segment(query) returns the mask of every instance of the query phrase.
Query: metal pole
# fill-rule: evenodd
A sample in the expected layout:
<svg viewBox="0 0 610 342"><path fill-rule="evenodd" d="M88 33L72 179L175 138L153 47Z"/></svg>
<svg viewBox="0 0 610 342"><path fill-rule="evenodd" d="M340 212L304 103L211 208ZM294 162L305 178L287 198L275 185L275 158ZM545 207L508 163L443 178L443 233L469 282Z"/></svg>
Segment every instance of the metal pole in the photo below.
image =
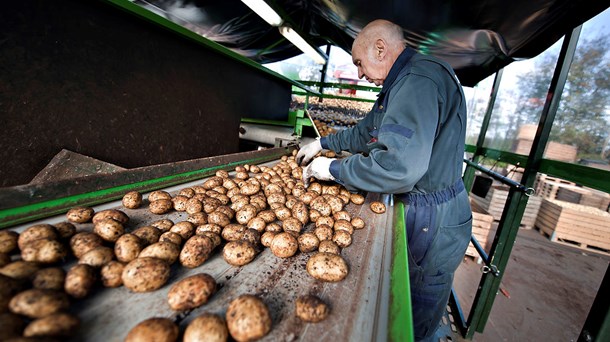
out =
<svg viewBox="0 0 610 342"><path fill-rule="evenodd" d="M507 264L509 260L511 251L518 232L521 219L527 203L527 197L520 191L514 188L510 188L506 203L490 253L491 264L496 266L498 271L496 275L489 273L483 274L469 319L469 327L465 338L472 338L474 331L482 332L488 319ZM573 59L581 27L573 29L571 34L565 36L554 74L550 84L546 102L541 117L533 147L528 159L527 169L524 175L523 183L529 186L533 183L533 178L539 166L559 103L571 63Z"/></svg>
<svg viewBox="0 0 610 342"><path fill-rule="evenodd" d="M327 44L326 50L326 54L328 57L321 71L321 79L320 83L319 92L321 94L323 94L324 87L327 69L329 63L330 57L330 53L331 45ZM322 95L320 98L319 96L319 102L323 101Z"/></svg>

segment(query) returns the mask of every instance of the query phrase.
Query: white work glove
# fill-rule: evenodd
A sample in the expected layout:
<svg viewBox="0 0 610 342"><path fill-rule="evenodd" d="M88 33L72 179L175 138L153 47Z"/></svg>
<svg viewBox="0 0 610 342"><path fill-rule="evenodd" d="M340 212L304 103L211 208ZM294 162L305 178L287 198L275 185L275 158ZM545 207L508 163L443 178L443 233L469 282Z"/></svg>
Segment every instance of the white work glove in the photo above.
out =
<svg viewBox="0 0 610 342"><path fill-rule="evenodd" d="M298 152L296 158L296 162L300 165L304 165L308 163L316 154L322 150L322 147L319 139L306 145L301 148Z"/></svg>
<svg viewBox="0 0 610 342"><path fill-rule="evenodd" d="M308 188L310 176L320 180L324 180L326 181L335 179L330 172L330 165L335 159L328 158L324 157L318 157L313 160L310 165L309 165L303 169L303 182L306 188L307 186Z"/></svg>

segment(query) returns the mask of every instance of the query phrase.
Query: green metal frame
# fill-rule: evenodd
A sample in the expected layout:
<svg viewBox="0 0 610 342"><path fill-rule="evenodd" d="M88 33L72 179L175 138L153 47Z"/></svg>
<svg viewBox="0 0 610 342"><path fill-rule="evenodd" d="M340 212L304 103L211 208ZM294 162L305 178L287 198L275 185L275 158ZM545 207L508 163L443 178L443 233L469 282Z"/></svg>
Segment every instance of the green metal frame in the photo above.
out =
<svg viewBox="0 0 610 342"><path fill-rule="evenodd" d="M313 127L314 125L306 114L304 110L298 110L294 111L290 111L288 117L288 121L270 120L263 119L243 118L242 117L241 122L265 125L292 127L294 128L294 133L299 136L302 136L303 127Z"/></svg>

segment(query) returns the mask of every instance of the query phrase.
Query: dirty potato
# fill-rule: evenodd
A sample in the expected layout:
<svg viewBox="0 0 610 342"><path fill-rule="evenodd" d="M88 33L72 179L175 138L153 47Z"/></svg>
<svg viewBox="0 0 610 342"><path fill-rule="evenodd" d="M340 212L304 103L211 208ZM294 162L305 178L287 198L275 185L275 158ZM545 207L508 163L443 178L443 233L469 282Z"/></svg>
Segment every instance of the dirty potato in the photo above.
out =
<svg viewBox="0 0 610 342"><path fill-rule="evenodd" d="M65 279L64 288L65 292L71 296L78 299L86 297L91 291L96 282L97 274L96 270L92 266L85 264L79 264L74 266L68 271Z"/></svg>
<svg viewBox="0 0 610 342"><path fill-rule="evenodd" d="M169 231L170 229L174 224L174 222L168 219L160 219L162 220L158 220L151 223L150 226L154 227L162 231L163 232Z"/></svg>
<svg viewBox="0 0 610 342"><path fill-rule="evenodd" d="M298 249L298 243L297 238L291 234L287 232L283 232L276 235L273 239L270 248L272 252L275 256L283 258L287 258L295 255Z"/></svg>
<svg viewBox="0 0 610 342"><path fill-rule="evenodd" d="M350 201L355 204L358 205L360 205L364 203L365 199L363 195L354 193L355 194L350 194Z"/></svg>
<svg viewBox="0 0 610 342"><path fill-rule="evenodd" d="M19 293L13 297L9 303L9 308L13 313L29 317L30 318L39 318L44 317L69 308L69 301L68 296L64 293L56 290L36 289L31 289Z"/></svg>
<svg viewBox="0 0 610 342"><path fill-rule="evenodd" d="M148 197L149 202L151 202L159 200L171 200L172 197L171 196L168 192L160 190L156 190L158 191L154 191L149 194Z"/></svg>
<svg viewBox="0 0 610 342"><path fill-rule="evenodd" d="M122 199L122 203L125 208L132 209L136 209L140 207L142 203L142 195L137 191L130 191L124 195Z"/></svg>
<svg viewBox="0 0 610 342"><path fill-rule="evenodd" d="M386 209L386 207L384 203L377 201L375 201L370 204L370 209L375 213L380 214L385 213Z"/></svg>
<svg viewBox="0 0 610 342"><path fill-rule="evenodd" d="M161 230L151 226L145 226L138 228L131 233L138 237L139 237L144 246L150 245L158 241L162 233Z"/></svg>
<svg viewBox="0 0 610 342"><path fill-rule="evenodd" d="M182 221L175 224L175 225L171 227L170 232L173 232L179 234L182 238L183 240L187 240L192 236L194 235L195 231L195 227L192 222L186 221Z"/></svg>
<svg viewBox="0 0 610 342"><path fill-rule="evenodd" d="M252 218L247 224L247 228L252 229L253 229L259 232L263 232L265 230L266 224L265 220L262 218L257 216L257 217Z"/></svg>
<svg viewBox="0 0 610 342"><path fill-rule="evenodd" d="M104 219L99 221L95 224L93 229L96 234L100 236L104 240L110 242L115 242L119 237L125 233L124 225L112 219Z"/></svg>
<svg viewBox="0 0 610 342"><path fill-rule="evenodd" d="M354 229L362 229L365 227L365 223L363 219L358 217L356 217L351 220L351 223Z"/></svg>
<svg viewBox="0 0 610 342"><path fill-rule="evenodd" d="M312 295L305 295L298 298L295 303L296 308L295 311L297 317L304 321L309 322L319 322L327 318L330 312L329 306L316 296Z"/></svg>
<svg viewBox="0 0 610 342"><path fill-rule="evenodd" d="M315 228L313 232L320 241L329 240L333 239L332 238L333 233L333 229L329 226L325 224L321 224Z"/></svg>
<svg viewBox="0 0 610 342"><path fill-rule="evenodd" d="M168 242L173 243L178 246L181 246L183 241L182 237L176 233L167 231L160 235L159 242Z"/></svg>
<svg viewBox="0 0 610 342"><path fill-rule="evenodd" d="M1 230L0 233L0 253L10 254L17 250L18 245L17 243L19 236L17 232L5 230Z"/></svg>
<svg viewBox="0 0 610 342"><path fill-rule="evenodd" d="M171 200L165 199L161 199L154 201L150 202L149 206L149 210L151 213L159 215L167 213L173 208L173 203Z"/></svg>
<svg viewBox="0 0 610 342"><path fill-rule="evenodd" d="M284 219L282 225L284 231L293 234L294 236L298 236L302 230L303 228L303 224L297 218L291 217L287 217L289 218Z"/></svg>
<svg viewBox="0 0 610 342"><path fill-rule="evenodd" d="M231 222L228 216L224 213L218 211L214 211L208 215L208 223L215 224L221 227L224 227L231 223Z"/></svg>
<svg viewBox="0 0 610 342"><path fill-rule="evenodd" d="M351 245L352 241L352 239L351 234L344 230L336 230L334 233L332 240L334 242L341 248L345 248Z"/></svg>
<svg viewBox="0 0 610 342"><path fill-rule="evenodd" d="M318 238L314 233L310 232L307 232L302 234L298 237L298 241L299 249L301 252L306 253L311 252L317 250L318 247L320 242Z"/></svg>
<svg viewBox="0 0 610 342"><path fill-rule="evenodd" d="M224 240L229 241L234 241L242 239L243 236L246 230L246 227L240 224L229 224L222 229L221 235Z"/></svg>
<svg viewBox="0 0 610 342"><path fill-rule="evenodd" d="M321 241L318 247L318 251L320 252L336 254L340 254L341 251L339 246L333 241L329 239L330 240L325 240Z"/></svg>
<svg viewBox="0 0 610 342"><path fill-rule="evenodd" d="M118 287L122 285L122 274L125 264L118 261L110 261L102 267L100 272L102 283L105 287L113 288Z"/></svg>
<svg viewBox="0 0 610 342"><path fill-rule="evenodd" d="M225 261L231 265L236 266L242 266L249 263L254 259L256 255L256 251L254 247L247 241L240 240L238 241L232 241L226 244L223 249L223 257Z"/></svg>
<svg viewBox="0 0 610 342"><path fill-rule="evenodd" d="M208 223L208 217L207 213L203 212L200 212L191 214L187 217L187 221L191 223L195 226L198 226L203 225Z"/></svg>
<svg viewBox="0 0 610 342"><path fill-rule="evenodd" d="M19 234L17 242L19 249L23 250L26 245L36 240L43 239L56 240L59 238L59 234L54 226L47 224L37 224L29 227L20 234Z"/></svg>
<svg viewBox="0 0 610 342"><path fill-rule="evenodd" d="M95 268L99 268L114 259L114 252L112 248L104 246L99 246L89 251L82 256L79 260L79 264L86 264L91 266Z"/></svg>
<svg viewBox="0 0 610 342"><path fill-rule="evenodd" d="M255 217L257 213L257 209L254 205L250 204L246 204L248 205L244 205L241 209L236 212L235 217L239 224L246 225L251 219Z"/></svg>
<svg viewBox="0 0 610 342"><path fill-rule="evenodd" d="M206 313L195 318L187 327L184 333L183 342L197 342L201 341L212 342L226 342L228 338L228 331L224 319L217 315Z"/></svg>
<svg viewBox="0 0 610 342"><path fill-rule="evenodd" d="M304 225L308 223L309 221L309 211L307 206L304 202L298 201L293 205L291 212L293 217L297 219Z"/></svg>
<svg viewBox="0 0 610 342"><path fill-rule="evenodd" d="M226 312L226 321L230 335L237 341L253 341L261 338L268 334L271 329L272 321L267 306L258 297L251 295L241 295L230 303Z"/></svg>
<svg viewBox="0 0 610 342"><path fill-rule="evenodd" d="M126 263L131 261L137 257L143 248L144 244L142 240L137 236L129 233L121 236L116 242L114 248L114 252L117 259L118 260Z"/></svg>
<svg viewBox="0 0 610 342"><path fill-rule="evenodd" d="M79 318L71 314L65 313L57 313L37 319L28 324L23 333L23 337L42 337L46 338L53 337L68 337L73 335L80 324Z"/></svg>
<svg viewBox="0 0 610 342"><path fill-rule="evenodd" d="M349 274L349 267L343 258L336 254L320 252L313 255L308 261L306 267L308 273L316 279L327 282L337 282L342 280Z"/></svg>
<svg viewBox="0 0 610 342"><path fill-rule="evenodd" d="M66 213L66 217L68 221L76 223L83 223L90 222L94 215L94 209L87 207L73 207Z"/></svg>
<svg viewBox="0 0 610 342"><path fill-rule="evenodd" d="M180 254L180 246L170 242L157 242L144 248L137 257L151 257L161 259L166 261L170 265L174 263L178 258Z"/></svg>
<svg viewBox="0 0 610 342"><path fill-rule="evenodd" d="M216 290L216 282L214 278L208 274L204 273L193 275L183 279L174 284L170 289L167 296L169 305L172 310L177 311L188 310L196 308L206 303L210 297Z"/></svg>
<svg viewBox="0 0 610 342"><path fill-rule="evenodd" d="M170 266L166 261L156 258L147 257L143 258L137 258L128 263L124 268L122 274L123 285L134 292L148 292L156 290L160 288L168 281L170 274Z"/></svg>
<svg viewBox="0 0 610 342"><path fill-rule="evenodd" d="M209 223L208 224L204 224L197 227L196 230L196 234L201 236L203 232L210 232L221 235L223 228L218 225Z"/></svg>
<svg viewBox="0 0 610 342"><path fill-rule="evenodd" d="M22 249L21 256L23 260L33 262L48 264L56 263L61 261L68 255L68 251L64 244L56 240L46 239L37 239L39 240L32 241L26 244Z"/></svg>
<svg viewBox="0 0 610 342"><path fill-rule="evenodd" d="M188 213L189 214L193 214L201 212L203 212L204 208L204 204L197 198L191 198L186 201L184 211Z"/></svg>
<svg viewBox="0 0 610 342"><path fill-rule="evenodd" d="M14 279L31 279L33 276L40 268L39 264L32 262L25 261L21 260L16 260L0 268L0 274Z"/></svg>
<svg viewBox="0 0 610 342"><path fill-rule="evenodd" d="M101 220L110 218L121 223L121 224L125 224L129 221L129 217L123 212L119 210L115 209L107 209L109 210L104 210L95 214L92 219L92 221L94 224Z"/></svg>
<svg viewBox="0 0 610 342"><path fill-rule="evenodd" d="M35 273L32 282L33 287L39 289L62 290L64 287L66 272L60 267L52 267L39 270Z"/></svg>
<svg viewBox="0 0 610 342"><path fill-rule="evenodd" d="M144 342L148 341L163 342L174 342L178 340L179 334L179 328L171 319L156 317L147 319L139 323L129 331L123 342Z"/></svg>
<svg viewBox="0 0 610 342"><path fill-rule="evenodd" d="M278 233L276 232L267 231L263 233L261 237L261 244L265 247L270 247L273 239Z"/></svg>
<svg viewBox="0 0 610 342"><path fill-rule="evenodd" d="M62 222L54 224L54 226L57 230L60 239L65 240L67 240L71 238L76 232L76 228L72 223L68 222Z"/></svg>
<svg viewBox="0 0 610 342"><path fill-rule="evenodd" d="M77 258L81 258L84 254L93 249L97 247L102 246L103 241L97 234L89 232L81 232L74 235L70 240L70 246L73 253Z"/></svg>
<svg viewBox="0 0 610 342"><path fill-rule="evenodd" d="M194 235L185 243L180 253L179 258L180 262L184 267L191 268L197 267L204 263L209 257L214 248L214 243L211 239L206 236Z"/></svg>
<svg viewBox="0 0 610 342"><path fill-rule="evenodd" d="M351 222L346 220L340 219L341 220L336 220L334 225L333 227L335 231L337 231L341 230L346 232L350 234L350 235L353 234L354 230L353 225L352 227Z"/></svg>

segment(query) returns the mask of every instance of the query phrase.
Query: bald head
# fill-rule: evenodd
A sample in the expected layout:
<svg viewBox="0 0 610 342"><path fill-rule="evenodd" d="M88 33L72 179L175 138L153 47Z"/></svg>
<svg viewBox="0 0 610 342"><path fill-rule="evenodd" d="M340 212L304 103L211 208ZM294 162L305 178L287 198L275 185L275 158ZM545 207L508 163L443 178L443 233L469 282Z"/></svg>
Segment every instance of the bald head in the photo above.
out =
<svg viewBox="0 0 610 342"><path fill-rule="evenodd" d="M389 21L380 19L370 23L363 28L354 41L352 48L352 56L354 64L358 67L359 78L365 77L368 81L377 85L382 85L393 64L405 48L405 41L403 31L401 27Z"/></svg>

